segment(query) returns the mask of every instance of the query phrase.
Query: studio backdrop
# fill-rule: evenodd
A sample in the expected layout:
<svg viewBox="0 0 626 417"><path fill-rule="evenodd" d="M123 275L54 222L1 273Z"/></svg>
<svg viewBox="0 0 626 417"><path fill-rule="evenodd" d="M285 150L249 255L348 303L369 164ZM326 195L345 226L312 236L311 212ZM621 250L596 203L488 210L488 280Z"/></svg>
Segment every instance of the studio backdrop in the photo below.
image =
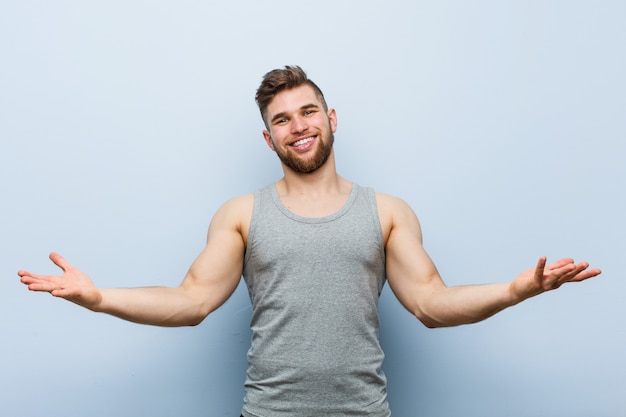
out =
<svg viewBox="0 0 626 417"><path fill-rule="evenodd" d="M590 417L625 417L626 286L623 266L625 226L626 5L621 1L446 1L322 1L303 3L284 1L7 1L0 4L0 315L0 415L33 417L184 416L239 416L242 404L251 306L243 284L226 304L197 327L172 329L138 325L91 312L45 294L28 292L15 273L20 269L49 274L58 270L46 257L54 250L82 269L102 288L178 284L204 245L208 225L215 212L227 199L251 192L282 177L279 161L262 139L263 126L253 97L264 73L286 65L301 65L321 88L339 117L335 147L338 172L349 180L407 200L421 220L425 246L448 285L509 281L544 255L550 260L570 256L604 270L600 277L531 299L479 324L429 331L403 309L386 286L380 299L381 333L392 413L398 417Z"/></svg>

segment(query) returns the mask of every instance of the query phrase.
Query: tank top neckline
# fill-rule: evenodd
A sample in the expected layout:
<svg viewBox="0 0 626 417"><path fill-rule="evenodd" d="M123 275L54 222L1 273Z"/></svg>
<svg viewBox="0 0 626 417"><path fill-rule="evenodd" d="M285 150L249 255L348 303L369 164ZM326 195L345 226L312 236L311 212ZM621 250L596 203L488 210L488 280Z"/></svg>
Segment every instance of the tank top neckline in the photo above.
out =
<svg viewBox="0 0 626 417"><path fill-rule="evenodd" d="M293 220L304 223L323 223L332 221L342 216L349 211L349 210L354 203L358 194L358 190L359 186L355 183L351 181L351 191L346 202L344 204L339 210L326 216L318 217L309 217L301 216L290 211L283 203L280 199L275 183L271 184L269 187L272 199L275 205L284 215Z"/></svg>

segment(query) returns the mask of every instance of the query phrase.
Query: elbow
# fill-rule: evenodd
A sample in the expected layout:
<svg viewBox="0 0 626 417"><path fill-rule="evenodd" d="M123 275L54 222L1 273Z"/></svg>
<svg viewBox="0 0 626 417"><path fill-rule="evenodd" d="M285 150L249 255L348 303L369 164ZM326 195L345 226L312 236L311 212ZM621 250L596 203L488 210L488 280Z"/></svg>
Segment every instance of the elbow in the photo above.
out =
<svg viewBox="0 0 626 417"><path fill-rule="evenodd" d="M416 317L426 328L431 329L439 328L443 327L447 327L446 325L437 321L432 319L432 318L424 316L416 315Z"/></svg>
<svg viewBox="0 0 626 417"><path fill-rule="evenodd" d="M201 324L206 316L207 315L195 315L195 316L188 318L188 319L184 325L184 326L189 327L195 327Z"/></svg>
<svg viewBox="0 0 626 417"><path fill-rule="evenodd" d="M436 328L445 327L445 325L440 322L436 320L431 316L427 314L421 309L415 308L413 313L416 318L427 328L432 329Z"/></svg>
<svg viewBox="0 0 626 417"><path fill-rule="evenodd" d="M202 323L205 317L199 316L187 316L183 317L169 317L163 320L158 321L154 322L147 322L144 324L149 324L162 327L193 327L197 326Z"/></svg>
<svg viewBox="0 0 626 417"><path fill-rule="evenodd" d="M213 310L205 306L199 306L196 312L188 318L186 325L186 326L193 327L200 325L204 320L212 311Z"/></svg>
<svg viewBox="0 0 626 417"><path fill-rule="evenodd" d="M446 321L445 318L441 317L438 318L435 314L430 314L421 308L416 308L414 312L415 317L423 324L426 328L431 329L441 328L454 326L460 323Z"/></svg>
<svg viewBox="0 0 626 417"><path fill-rule="evenodd" d="M481 320L470 317L441 317L439 320L431 316L421 314L419 315L416 314L416 316L421 323L426 327L430 329L452 327L476 323Z"/></svg>
<svg viewBox="0 0 626 417"><path fill-rule="evenodd" d="M179 319L175 321L178 322L177 326L188 327L194 327L200 325L209 314L213 312L216 308L207 298L200 293L187 291L183 293L185 297L180 309L174 316Z"/></svg>
<svg viewBox="0 0 626 417"><path fill-rule="evenodd" d="M169 316L164 320L156 324L158 325L168 327L194 327L200 325L209 313L201 306L197 306L195 307Z"/></svg>

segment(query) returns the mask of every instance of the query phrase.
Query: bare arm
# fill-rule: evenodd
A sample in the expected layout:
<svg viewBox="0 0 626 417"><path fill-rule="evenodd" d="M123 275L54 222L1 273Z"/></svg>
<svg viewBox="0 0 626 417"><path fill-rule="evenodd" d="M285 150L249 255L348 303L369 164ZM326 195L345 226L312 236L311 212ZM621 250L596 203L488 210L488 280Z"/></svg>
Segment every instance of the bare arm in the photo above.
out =
<svg viewBox="0 0 626 417"><path fill-rule="evenodd" d="M511 282L505 283L446 287L434 264L422 246L422 239L419 221L408 205L402 201L388 196L378 196L378 202L383 226L383 230L387 232L386 239L387 271L389 283L394 293L401 303L428 327L439 327L473 323L486 319L504 309L543 292L557 288L564 283L582 281L600 274L600 269L588 269L589 265L586 261L577 264L571 259L563 259L546 266L546 257L541 257L536 266L523 272Z"/></svg>
<svg viewBox="0 0 626 417"><path fill-rule="evenodd" d="M206 246L191 266L179 287L157 287L102 289L96 288L88 276L68 263L62 256L52 253L50 259L63 270L63 274L59 276L48 276L31 273L23 270L18 272L22 283L26 284L30 290L48 292L54 296L66 299L91 310L106 313L131 321L139 323L164 326L181 326L198 324L209 314L225 302L235 290L241 276L245 246L245 231L252 207L252 196L245 196L230 201L220 208L214 217L209 228Z"/></svg>

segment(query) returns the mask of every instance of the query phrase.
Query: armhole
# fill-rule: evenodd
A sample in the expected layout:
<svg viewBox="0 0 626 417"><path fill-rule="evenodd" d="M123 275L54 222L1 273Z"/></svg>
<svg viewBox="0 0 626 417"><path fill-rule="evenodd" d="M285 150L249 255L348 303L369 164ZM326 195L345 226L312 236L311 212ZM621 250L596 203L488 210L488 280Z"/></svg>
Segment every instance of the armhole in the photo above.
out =
<svg viewBox="0 0 626 417"><path fill-rule="evenodd" d="M371 188L367 188L367 199L371 214L372 218L373 225L377 235L379 241L381 261L386 270L386 263L385 244L383 231L379 213L378 204L375 191Z"/></svg>
<svg viewBox="0 0 626 417"><path fill-rule="evenodd" d="M244 260L243 264L244 269L250 257L252 243L254 240L254 236L256 228L256 223L258 207L258 203L260 200L260 190L256 190L252 196L253 200L253 206L252 213L250 219L250 223L248 229L247 238L245 244Z"/></svg>

